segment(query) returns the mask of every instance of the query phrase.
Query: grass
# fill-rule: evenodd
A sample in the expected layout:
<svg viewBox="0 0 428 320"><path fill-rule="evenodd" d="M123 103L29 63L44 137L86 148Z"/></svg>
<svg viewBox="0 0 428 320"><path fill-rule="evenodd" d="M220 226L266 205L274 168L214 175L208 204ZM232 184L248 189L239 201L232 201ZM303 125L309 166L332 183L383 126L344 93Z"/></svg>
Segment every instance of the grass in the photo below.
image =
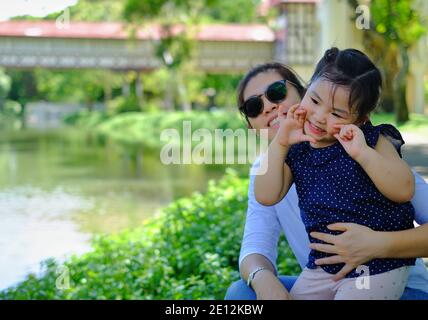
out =
<svg viewBox="0 0 428 320"><path fill-rule="evenodd" d="M371 116L372 121L374 124L387 123L393 124L395 126L402 132L413 133L426 136L428 139L428 117L423 115L417 114L410 114L410 121L403 124L397 125L394 114L386 113L378 113Z"/></svg>

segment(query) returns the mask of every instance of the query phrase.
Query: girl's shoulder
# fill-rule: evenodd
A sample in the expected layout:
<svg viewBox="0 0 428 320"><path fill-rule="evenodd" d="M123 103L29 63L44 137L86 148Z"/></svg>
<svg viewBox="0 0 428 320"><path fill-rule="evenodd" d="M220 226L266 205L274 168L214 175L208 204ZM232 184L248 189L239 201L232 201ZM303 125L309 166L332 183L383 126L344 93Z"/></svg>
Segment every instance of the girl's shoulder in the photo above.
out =
<svg viewBox="0 0 428 320"><path fill-rule="evenodd" d="M305 155L309 149L309 142L303 142L301 143L295 144L291 146L287 154L286 158L286 162L288 163L296 160L301 158L305 156Z"/></svg>
<svg viewBox="0 0 428 320"><path fill-rule="evenodd" d="M374 126L370 121L360 127L364 134L368 145L374 149L381 134L391 142L401 157L402 156L401 151L401 147L405 143L403 139L401 134L397 128L390 124L382 124Z"/></svg>

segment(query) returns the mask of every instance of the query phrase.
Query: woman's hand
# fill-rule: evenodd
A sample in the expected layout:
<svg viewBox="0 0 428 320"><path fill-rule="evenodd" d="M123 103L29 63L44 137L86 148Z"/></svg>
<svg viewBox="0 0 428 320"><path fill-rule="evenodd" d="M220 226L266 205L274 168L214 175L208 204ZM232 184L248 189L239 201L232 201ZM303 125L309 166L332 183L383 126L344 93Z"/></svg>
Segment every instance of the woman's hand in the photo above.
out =
<svg viewBox="0 0 428 320"><path fill-rule="evenodd" d="M302 108L301 109L299 104L291 106L286 115L285 116L285 111L286 107L281 105L278 111L278 118L280 122L280 127L275 137L275 138L279 144L285 147L291 146L291 145L307 141L315 143L316 142L314 138L305 134L303 130L304 123L306 118L306 110Z"/></svg>
<svg viewBox="0 0 428 320"><path fill-rule="evenodd" d="M365 151L368 147L365 139L364 134L360 128L353 124L346 125L335 125L334 128L340 131L333 135L341 144L345 150L353 159L357 161L357 160Z"/></svg>
<svg viewBox="0 0 428 320"><path fill-rule="evenodd" d="M322 252L333 254L333 256L319 259L314 262L318 265L323 265L341 263L345 263L345 265L336 275L334 279L336 281L343 278L354 269L375 258L381 257L383 251L386 247L385 239L382 236L382 232L377 232L367 227L353 223L336 223L328 226L329 230L344 231L338 235L334 235L316 232L311 233L312 237L325 242L327 244L311 243L309 248Z"/></svg>
<svg viewBox="0 0 428 320"><path fill-rule="evenodd" d="M270 270L264 270L257 273L256 276L252 282L252 286L255 292L256 292L257 300L292 300L291 296L280 281Z"/></svg>

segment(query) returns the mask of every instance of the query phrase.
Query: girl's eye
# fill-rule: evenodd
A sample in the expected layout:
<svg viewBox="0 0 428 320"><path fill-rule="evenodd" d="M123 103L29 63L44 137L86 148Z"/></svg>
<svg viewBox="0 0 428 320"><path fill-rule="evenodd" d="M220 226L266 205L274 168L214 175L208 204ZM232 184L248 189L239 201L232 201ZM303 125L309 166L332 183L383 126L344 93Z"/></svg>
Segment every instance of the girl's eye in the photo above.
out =
<svg viewBox="0 0 428 320"><path fill-rule="evenodd" d="M334 117L342 118L342 117L338 115L339 114L333 112L332 115L336 116Z"/></svg>
<svg viewBox="0 0 428 320"><path fill-rule="evenodd" d="M312 102L317 105L318 105L318 101L313 98L311 98Z"/></svg>

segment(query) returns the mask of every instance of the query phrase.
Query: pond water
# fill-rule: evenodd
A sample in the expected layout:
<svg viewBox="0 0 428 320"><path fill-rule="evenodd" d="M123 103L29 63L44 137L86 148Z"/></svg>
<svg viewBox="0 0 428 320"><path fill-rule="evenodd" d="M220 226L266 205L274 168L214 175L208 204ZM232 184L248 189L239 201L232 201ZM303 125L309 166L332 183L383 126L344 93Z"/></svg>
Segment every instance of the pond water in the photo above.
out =
<svg viewBox="0 0 428 320"><path fill-rule="evenodd" d="M159 209L177 198L190 195L194 191L206 191L209 179L220 179L226 171L226 166L180 165L164 166L159 159L159 152L148 152L140 149L126 148L110 143L100 143L95 137L72 130L61 129L56 131L25 131L10 133L3 133L0 139L0 233L0 290L20 281L29 272L38 272L42 260L51 257L61 260L74 253L79 254L90 250L89 242L93 235L114 233L124 229L141 225L145 219L151 216ZM247 171L249 166L239 166L234 169Z"/></svg>

